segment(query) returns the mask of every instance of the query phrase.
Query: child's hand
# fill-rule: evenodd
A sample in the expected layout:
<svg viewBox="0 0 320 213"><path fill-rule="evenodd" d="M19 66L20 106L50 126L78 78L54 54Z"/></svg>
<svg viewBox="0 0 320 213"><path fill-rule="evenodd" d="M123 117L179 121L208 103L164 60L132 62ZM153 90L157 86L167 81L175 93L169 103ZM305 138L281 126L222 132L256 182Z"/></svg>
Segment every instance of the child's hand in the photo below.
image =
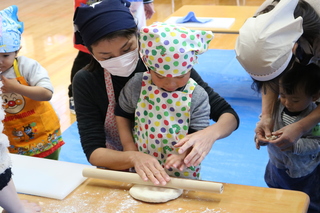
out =
<svg viewBox="0 0 320 213"><path fill-rule="evenodd" d="M173 154L168 157L164 166L167 169L172 168L172 167L181 170L179 171L183 171L186 167L186 165L184 163L184 159L185 155L175 154Z"/></svg>
<svg viewBox="0 0 320 213"><path fill-rule="evenodd" d="M2 92L5 93L16 92L16 88L21 85L20 84L16 79L9 79L2 75L1 78L2 76L2 80L3 86L1 88Z"/></svg>

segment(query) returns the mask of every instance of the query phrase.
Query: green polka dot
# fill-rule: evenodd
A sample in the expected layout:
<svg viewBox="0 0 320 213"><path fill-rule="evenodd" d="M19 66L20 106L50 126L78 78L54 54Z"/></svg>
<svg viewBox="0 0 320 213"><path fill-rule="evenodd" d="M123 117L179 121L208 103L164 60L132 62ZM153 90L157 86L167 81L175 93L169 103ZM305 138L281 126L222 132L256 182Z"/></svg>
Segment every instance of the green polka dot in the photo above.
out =
<svg viewBox="0 0 320 213"><path fill-rule="evenodd" d="M182 43L182 46L186 46L187 44L186 40L185 42L184 40Z"/></svg>
<svg viewBox="0 0 320 213"><path fill-rule="evenodd" d="M161 110L160 106L156 106L156 111L157 111Z"/></svg>
<svg viewBox="0 0 320 213"><path fill-rule="evenodd" d="M156 50L152 50L151 52L154 57L157 53L157 51Z"/></svg>
<svg viewBox="0 0 320 213"><path fill-rule="evenodd" d="M159 113L157 116L157 119L162 119L162 117Z"/></svg>
<svg viewBox="0 0 320 213"><path fill-rule="evenodd" d="M179 42L179 40L178 39L174 39L173 42L174 44L178 44Z"/></svg>
<svg viewBox="0 0 320 213"><path fill-rule="evenodd" d="M201 34L204 35L207 33L205 31L201 31Z"/></svg>
<svg viewBox="0 0 320 213"><path fill-rule="evenodd" d="M171 31L170 28L166 27L165 30L166 32L170 32Z"/></svg>
<svg viewBox="0 0 320 213"><path fill-rule="evenodd" d="M179 62L178 61L174 61L173 64L175 66L179 66Z"/></svg>
<svg viewBox="0 0 320 213"><path fill-rule="evenodd" d="M166 33L162 32L160 35L163 37L166 37Z"/></svg>
<svg viewBox="0 0 320 213"><path fill-rule="evenodd" d="M145 110L144 113L145 117L146 116L148 115L148 111Z"/></svg>
<svg viewBox="0 0 320 213"><path fill-rule="evenodd" d="M146 95L147 93L146 89L145 91L144 89L142 92L143 95Z"/></svg>
<svg viewBox="0 0 320 213"><path fill-rule="evenodd" d="M191 43L190 45L193 49L194 48L194 44Z"/></svg>
<svg viewBox="0 0 320 213"><path fill-rule="evenodd" d="M174 47L170 47L169 50L170 52L174 52L175 50L175 48Z"/></svg>
<svg viewBox="0 0 320 213"><path fill-rule="evenodd" d="M139 146L139 151L142 151L142 147Z"/></svg>
<svg viewBox="0 0 320 213"><path fill-rule="evenodd" d="M156 129L153 127L150 128L151 132L155 132Z"/></svg>
<svg viewBox="0 0 320 213"><path fill-rule="evenodd" d="M168 116L169 114L168 110L167 112L166 110L164 113L165 116Z"/></svg>
<svg viewBox="0 0 320 213"><path fill-rule="evenodd" d="M143 40L145 41L149 38L147 36L143 36Z"/></svg>
<svg viewBox="0 0 320 213"><path fill-rule="evenodd" d="M159 98L156 98L157 103L160 103L161 102L161 98L157 97Z"/></svg>
<svg viewBox="0 0 320 213"><path fill-rule="evenodd" d="M165 65L162 67L166 70L169 70L170 68L170 66L169 65Z"/></svg>
<svg viewBox="0 0 320 213"><path fill-rule="evenodd" d="M183 128L183 130L188 130L188 126L184 125Z"/></svg>
<svg viewBox="0 0 320 213"><path fill-rule="evenodd" d="M151 112L149 114L150 119L151 118L155 115Z"/></svg>
<svg viewBox="0 0 320 213"><path fill-rule="evenodd" d="M194 34L193 36L192 34L190 37L191 40L194 40L195 38Z"/></svg>
<svg viewBox="0 0 320 213"><path fill-rule="evenodd" d="M189 102L188 104L189 108L191 106L191 102Z"/></svg>
<svg viewBox="0 0 320 213"><path fill-rule="evenodd" d="M174 133L174 130L171 128L169 128L169 133L172 134Z"/></svg>
<svg viewBox="0 0 320 213"><path fill-rule="evenodd" d="M168 141L167 139L163 139L162 141L165 145L166 143L167 145Z"/></svg>
<svg viewBox="0 0 320 213"><path fill-rule="evenodd" d="M150 133L146 132L145 134L148 139L148 134Z"/></svg>
<svg viewBox="0 0 320 213"><path fill-rule="evenodd" d="M186 55L188 54L184 55L184 59L188 59L188 55Z"/></svg>
<svg viewBox="0 0 320 213"><path fill-rule="evenodd" d="M174 174L176 177L180 177L180 173L179 172L175 172Z"/></svg>
<svg viewBox="0 0 320 213"><path fill-rule="evenodd" d="M176 113L177 118L178 117L181 117L182 114L180 113Z"/></svg>
<svg viewBox="0 0 320 213"><path fill-rule="evenodd" d="M153 38L155 36L152 34L150 34L150 37Z"/></svg>
<svg viewBox="0 0 320 213"><path fill-rule="evenodd" d="M201 47L202 46L201 42L196 43L198 44L198 47Z"/></svg>
<svg viewBox="0 0 320 213"><path fill-rule="evenodd" d="M141 120L141 123L145 123L145 118L141 118L140 122Z"/></svg>
<svg viewBox="0 0 320 213"><path fill-rule="evenodd" d="M172 99L168 99L167 102L168 104L172 104L173 100L172 102Z"/></svg>
<svg viewBox="0 0 320 213"><path fill-rule="evenodd" d="M183 96L185 97L182 97L182 100L185 101L187 100L187 97Z"/></svg>
<svg viewBox="0 0 320 213"><path fill-rule="evenodd" d="M183 112L187 110L187 108L185 107L181 107L181 111Z"/></svg>
<svg viewBox="0 0 320 213"><path fill-rule="evenodd" d="M157 147L153 144L151 144L151 148L154 149Z"/></svg>

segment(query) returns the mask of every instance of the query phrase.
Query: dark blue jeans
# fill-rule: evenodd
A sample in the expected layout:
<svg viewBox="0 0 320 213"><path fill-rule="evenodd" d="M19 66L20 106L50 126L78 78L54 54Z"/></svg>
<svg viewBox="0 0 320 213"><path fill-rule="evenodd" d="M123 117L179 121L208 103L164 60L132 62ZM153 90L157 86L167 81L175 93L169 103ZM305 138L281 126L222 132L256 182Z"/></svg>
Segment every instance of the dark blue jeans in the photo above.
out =
<svg viewBox="0 0 320 213"><path fill-rule="evenodd" d="M300 191L304 192L309 195L310 199L310 203L308 213L320 213L320 165L311 173L303 177L297 178L292 178L287 174L285 169L279 169L269 162L266 167L265 177L265 181L270 188L274 188L294 190Z"/></svg>

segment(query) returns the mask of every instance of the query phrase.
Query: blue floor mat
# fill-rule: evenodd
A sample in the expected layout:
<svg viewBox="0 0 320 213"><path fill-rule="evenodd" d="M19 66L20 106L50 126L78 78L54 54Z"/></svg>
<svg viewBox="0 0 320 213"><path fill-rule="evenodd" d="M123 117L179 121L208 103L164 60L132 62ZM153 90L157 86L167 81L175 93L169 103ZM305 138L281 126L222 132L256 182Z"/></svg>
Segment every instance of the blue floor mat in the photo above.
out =
<svg viewBox="0 0 320 213"><path fill-rule="evenodd" d="M261 102L260 98L251 88L252 79L243 69L236 59L235 54L233 50L207 50L209 51L199 56L198 63L194 66L203 79L217 92L228 101L238 114L240 118L240 127L228 137L217 141L213 146L210 152L202 163L201 176L203 180L207 180L228 183L267 187L263 179L265 167L268 160L268 155L265 146L258 150L256 150L253 140L254 134L254 130L261 108ZM88 164L81 147L76 122L63 132L63 138L66 143L62 148L60 156L60 160L64 161L84 164Z"/></svg>

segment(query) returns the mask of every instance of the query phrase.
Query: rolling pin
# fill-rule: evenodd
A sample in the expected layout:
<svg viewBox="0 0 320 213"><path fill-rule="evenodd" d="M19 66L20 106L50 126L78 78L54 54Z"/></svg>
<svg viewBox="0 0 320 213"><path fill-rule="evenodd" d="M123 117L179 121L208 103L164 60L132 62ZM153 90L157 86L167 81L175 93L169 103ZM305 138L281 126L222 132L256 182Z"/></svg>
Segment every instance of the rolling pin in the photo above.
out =
<svg viewBox="0 0 320 213"><path fill-rule="evenodd" d="M84 177L88 177L93 178L110 180L114 181L131 183L135 184L156 186L152 182L148 181L146 182L142 180L138 174L129 172L125 172L109 170L100 169L92 168L84 168L82 173ZM178 178L171 177L171 179L165 186L159 185L159 187L176 188L195 191L201 191L219 193L223 193L223 184L209 181L194 180L190 179Z"/></svg>

